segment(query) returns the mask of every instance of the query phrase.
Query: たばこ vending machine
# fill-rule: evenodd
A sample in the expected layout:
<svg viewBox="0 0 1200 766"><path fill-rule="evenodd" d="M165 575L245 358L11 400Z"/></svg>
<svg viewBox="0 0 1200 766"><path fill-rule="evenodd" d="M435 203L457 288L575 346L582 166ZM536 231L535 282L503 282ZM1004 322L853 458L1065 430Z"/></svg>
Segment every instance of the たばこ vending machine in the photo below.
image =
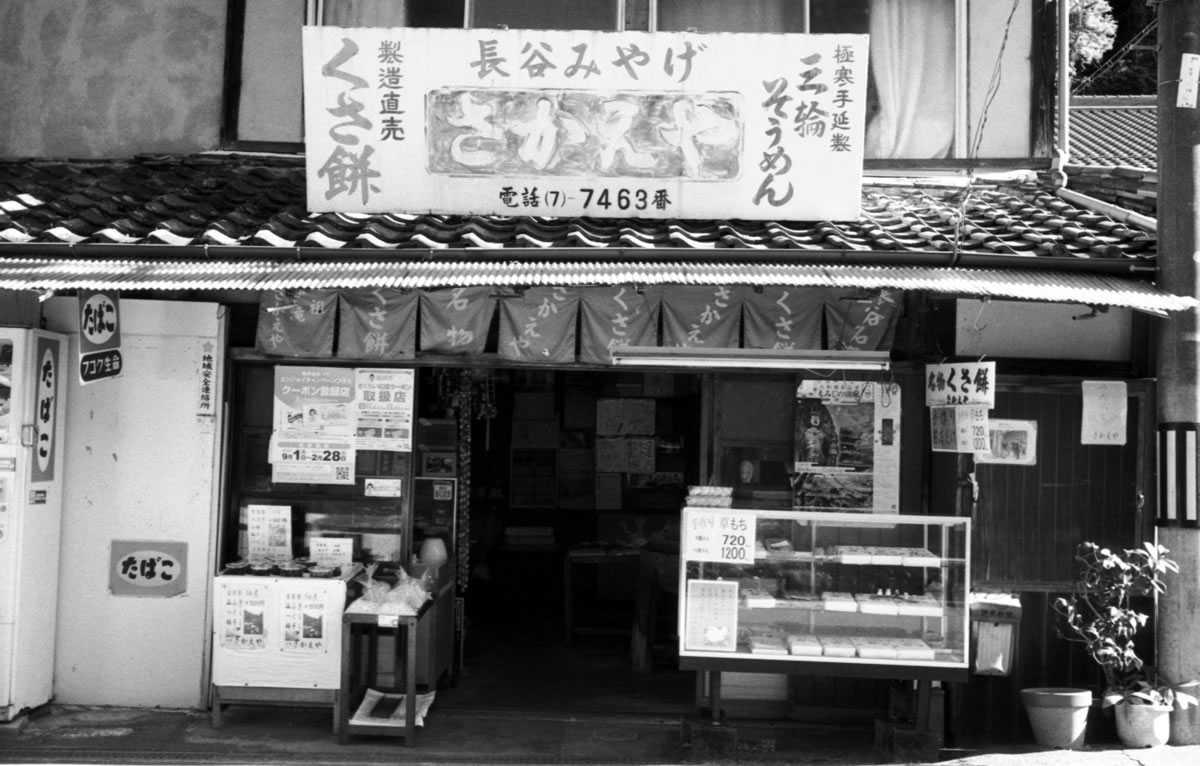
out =
<svg viewBox="0 0 1200 766"><path fill-rule="evenodd" d="M34 329L0 327L0 721L11 721L25 711L49 702L52 696L62 501L62 444L65 415L65 386L61 378L62 364L68 348L65 336Z"/></svg>

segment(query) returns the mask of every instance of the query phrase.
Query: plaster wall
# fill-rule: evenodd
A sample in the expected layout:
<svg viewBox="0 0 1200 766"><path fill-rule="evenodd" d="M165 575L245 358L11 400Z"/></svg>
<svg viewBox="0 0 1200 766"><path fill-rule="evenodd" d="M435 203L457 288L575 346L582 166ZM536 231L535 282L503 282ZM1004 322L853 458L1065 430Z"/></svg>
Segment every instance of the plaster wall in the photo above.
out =
<svg viewBox="0 0 1200 766"><path fill-rule="evenodd" d="M56 703L189 709L204 707L210 627L209 605L215 518L219 498L222 419L219 406L225 347L225 309L217 304L121 300L122 376L80 385L77 372L78 338L77 299L56 297L43 306L48 327L70 335L64 466L63 517L54 688ZM185 593L171 597L117 596L109 588L110 552L113 540L187 543ZM216 417L198 416L201 354L210 351L217 365Z"/></svg>
<svg viewBox="0 0 1200 766"><path fill-rule="evenodd" d="M224 64L226 0L3 0L0 9L0 158L31 157L96 159L121 158L138 153L188 153L218 148Z"/></svg>
<svg viewBox="0 0 1200 766"><path fill-rule="evenodd" d="M1090 307L1078 305L1012 301L958 300L956 314L956 354L966 356L1006 357L1032 359L1057 359L1123 362L1131 359L1132 337L1132 318L1130 309L1111 308L1106 312L1093 312Z"/></svg>

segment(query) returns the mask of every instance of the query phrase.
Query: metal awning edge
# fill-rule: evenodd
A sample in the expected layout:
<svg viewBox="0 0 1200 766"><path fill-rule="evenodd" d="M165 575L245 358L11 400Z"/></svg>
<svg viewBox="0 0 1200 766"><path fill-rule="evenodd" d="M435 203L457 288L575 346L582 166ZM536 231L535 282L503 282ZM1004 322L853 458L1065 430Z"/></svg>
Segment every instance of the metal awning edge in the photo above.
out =
<svg viewBox="0 0 1200 766"><path fill-rule="evenodd" d="M730 285L914 290L973 297L1121 307L1159 313L1193 309L1200 305L1195 298L1168 293L1148 282L1105 274L1058 271L927 266L858 266L738 262L546 263L447 260L347 262L212 261L206 260L124 261L0 258L0 289L46 291L112 289L125 291L194 290L369 289L377 288L426 289L480 285L501 286L555 286L574 287L623 284L652 285Z"/></svg>

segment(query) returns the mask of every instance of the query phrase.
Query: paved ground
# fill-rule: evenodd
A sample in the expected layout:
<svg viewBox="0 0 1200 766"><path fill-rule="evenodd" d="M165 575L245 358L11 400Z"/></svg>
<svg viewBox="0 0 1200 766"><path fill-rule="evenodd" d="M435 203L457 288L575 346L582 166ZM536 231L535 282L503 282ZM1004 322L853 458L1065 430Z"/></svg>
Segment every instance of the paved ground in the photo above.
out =
<svg viewBox="0 0 1200 766"><path fill-rule="evenodd" d="M736 721L736 747L730 734L686 725L678 717L546 715L531 717L490 709L438 711L435 703L412 748L405 747L401 739L356 736L343 746L331 732L332 718L327 711L241 706L228 708L222 728L214 728L208 715L194 711L48 706L12 724L0 725L0 764L242 764L326 766L377 764L640 764L644 765L774 763L849 766L912 761L885 757L876 748L873 727L788 722ZM1000 752L939 751L935 760L947 766L1153 766L1200 765L1200 746L1126 750L1100 743L1077 751L1013 748Z"/></svg>

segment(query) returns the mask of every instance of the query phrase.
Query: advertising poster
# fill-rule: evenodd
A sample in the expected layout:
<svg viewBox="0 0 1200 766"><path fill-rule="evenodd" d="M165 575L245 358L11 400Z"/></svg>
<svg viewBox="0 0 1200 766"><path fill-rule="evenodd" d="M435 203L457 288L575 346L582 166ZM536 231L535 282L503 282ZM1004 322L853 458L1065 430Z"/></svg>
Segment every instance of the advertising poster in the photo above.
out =
<svg viewBox="0 0 1200 766"><path fill-rule="evenodd" d="M890 513L899 513L900 388L898 384L856 381L823 381L805 380L798 387L795 460L792 478L793 506L795 510Z"/></svg>
<svg viewBox="0 0 1200 766"><path fill-rule="evenodd" d="M291 583L280 579L279 586L281 635L283 639L282 652L328 653L328 633L330 622L326 607L327 596L324 587L301 583Z"/></svg>
<svg viewBox="0 0 1200 766"><path fill-rule="evenodd" d="M414 370L358 369L354 371L355 395L354 405L355 425L355 445L357 449L411 452L413 447L413 420L415 381Z"/></svg>
<svg viewBox="0 0 1200 766"><path fill-rule="evenodd" d="M217 578L217 614L219 641L222 648L257 651L265 650L267 643L267 633L266 614L270 581L255 582L250 578L238 578L237 582L231 582L231 578Z"/></svg>
<svg viewBox="0 0 1200 766"><path fill-rule="evenodd" d="M685 612L688 621L684 627L684 649L697 651L723 651L732 652L737 650L738 614L738 581L688 580L686 594L687 602Z"/></svg>
<svg viewBox="0 0 1200 766"><path fill-rule="evenodd" d="M351 369L312 367L276 366L275 371L274 404L274 431L271 438L269 460L272 465L272 481L276 483L353 484L355 479L355 371Z"/></svg>

